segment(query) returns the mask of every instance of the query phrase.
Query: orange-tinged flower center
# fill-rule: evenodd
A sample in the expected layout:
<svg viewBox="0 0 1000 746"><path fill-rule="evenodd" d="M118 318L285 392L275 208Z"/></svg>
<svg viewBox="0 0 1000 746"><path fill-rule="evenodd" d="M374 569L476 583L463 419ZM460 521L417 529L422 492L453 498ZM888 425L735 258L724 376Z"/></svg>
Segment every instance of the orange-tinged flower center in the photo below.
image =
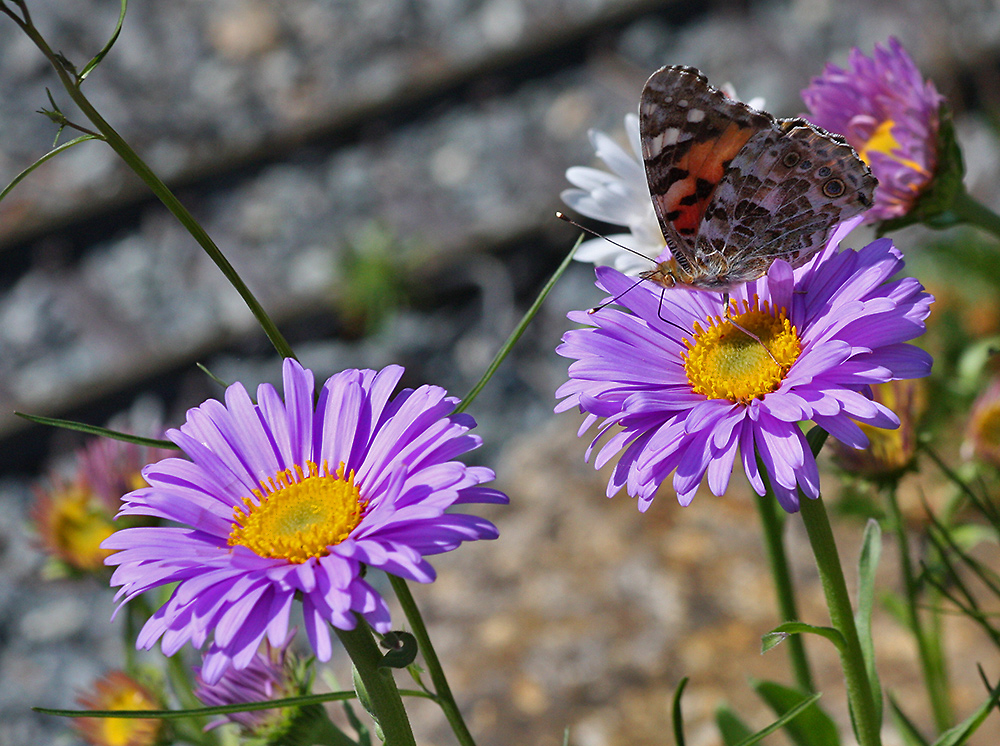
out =
<svg viewBox="0 0 1000 746"><path fill-rule="evenodd" d="M997 450L1000 449L1000 406L993 406L984 409L979 415L975 424L975 434L985 448Z"/></svg>
<svg viewBox="0 0 1000 746"><path fill-rule="evenodd" d="M96 746L152 746L156 741L161 722L155 719L125 718L77 718L75 722L76 727L87 742ZM111 673L96 683L94 693L81 697L79 702L90 710L110 710L114 711L159 709L160 705L146 689L120 671Z"/></svg>
<svg viewBox="0 0 1000 746"><path fill-rule="evenodd" d="M696 321L694 341L684 340L687 350L682 353L686 375L694 391L713 399L727 399L734 402L747 403L779 388L784 377L801 352L801 344L795 328L790 324L785 310L772 309L767 301L761 306L755 294L752 307L748 301L743 301L743 313L725 318L708 316L706 329ZM733 301L733 312L738 310L737 302ZM747 335L744 330L752 333L757 339Z"/></svg>
<svg viewBox="0 0 1000 746"><path fill-rule="evenodd" d="M99 545L115 531L112 516L95 503L90 490L84 486L77 485L55 490L39 502L37 516L38 529L42 540L53 553L75 569L83 571L95 571L104 568L104 559L112 553Z"/></svg>
<svg viewBox="0 0 1000 746"><path fill-rule="evenodd" d="M900 155L900 144L892 133L895 122L888 118L876 128L872 135L857 154L871 167L871 154L877 152L887 156L899 163L919 173L929 176L926 170L916 162Z"/></svg>
<svg viewBox="0 0 1000 746"><path fill-rule="evenodd" d="M335 473L330 473L326 462L321 469L314 462L307 462L304 469L299 466L278 473L261 484L261 490L252 490L257 499L243 498L244 508L234 507L234 524L228 540L230 546L243 545L263 557L280 558L293 563L302 563L313 557L329 555L329 547L343 541L359 523L367 506L354 482L354 471L345 477L343 463Z"/></svg>

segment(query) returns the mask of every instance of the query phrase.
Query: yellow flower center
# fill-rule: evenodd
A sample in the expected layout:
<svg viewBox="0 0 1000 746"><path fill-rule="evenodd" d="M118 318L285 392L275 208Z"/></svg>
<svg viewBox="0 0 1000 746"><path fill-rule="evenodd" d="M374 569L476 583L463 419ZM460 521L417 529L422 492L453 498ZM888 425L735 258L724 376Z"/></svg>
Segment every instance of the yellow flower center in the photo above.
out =
<svg viewBox="0 0 1000 746"><path fill-rule="evenodd" d="M115 531L111 515L94 505L89 491L74 487L63 493L54 495L49 510L44 530L47 543L69 564L81 571L96 571L104 568L104 559L113 552L101 548L100 544Z"/></svg>
<svg viewBox="0 0 1000 746"><path fill-rule="evenodd" d="M752 307L748 301L743 301L744 311L737 316L707 318L708 328L695 321L694 341L684 340L687 351L681 352L687 377L694 391L713 399L727 399L734 402L747 403L777 389L802 350L795 327L790 324L784 308L777 314L765 300L762 309L755 294ZM739 311L737 302L733 301L732 311ZM744 330L752 333L757 339L747 335Z"/></svg>
<svg viewBox="0 0 1000 746"><path fill-rule="evenodd" d="M77 718L73 722L86 743L96 746L151 746L157 742L161 724L157 719L109 718ZM81 705L91 710L155 710L160 708L160 704L143 686L120 671L114 671L95 683L94 691L78 699Z"/></svg>
<svg viewBox="0 0 1000 746"><path fill-rule="evenodd" d="M101 718L101 746L131 746L141 744L152 744L159 729L159 722L152 719ZM117 693L110 698L105 709L112 710L128 710L157 709L157 705L142 693L134 690L126 690Z"/></svg>
<svg viewBox="0 0 1000 746"><path fill-rule="evenodd" d="M992 449L1000 449L1000 407L994 405L982 411L976 423L976 434L984 447Z"/></svg>
<svg viewBox="0 0 1000 746"><path fill-rule="evenodd" d="M888 118L878 126L858 153L860 158L871 167L870 154L876 152L881 153L891 158L897 162L919 173L929 176L928 172L919 164L912 160L902 157L898 153L900 145L892 132L895 122Z"/></svg>
<svg viewBox="0 0 1000 746"><path fill-rule="evenodd" d="M278 473L253 492L257 499L242 498L246 511L239 507L234 508L234 524L228 540L230 546L243 545L263 557L281 558L293 563L302 563L313 557L329 555L328 547L342 542L359 523L367 506L354 482L353 470L345 479L343 463L333 475L324 461L322 471L314 462L306 462L306 472L299 466Z"/></svg>

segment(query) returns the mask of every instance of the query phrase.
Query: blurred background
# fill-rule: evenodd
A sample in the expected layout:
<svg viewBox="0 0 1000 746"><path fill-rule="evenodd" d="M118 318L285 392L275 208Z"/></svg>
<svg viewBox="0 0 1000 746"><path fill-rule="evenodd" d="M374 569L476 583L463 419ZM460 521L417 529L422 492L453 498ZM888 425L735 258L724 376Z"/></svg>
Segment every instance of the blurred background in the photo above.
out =
<svg viewBox="0 0 1000 746"><path fill-rule="evenodd" d="M601 129L623 142L622 117L635 110L645 77L665 63L699 66L716 85L729 80L744 99L762 95L775 115L792 116L805 109L798 93L828 60L843 64L852 45L867 53L894 34L952 105L974 197L1000 208L1000 6L984 0L720 2L669 0L179 0L167 4L133 0L118 44L85 84L89 98L192 210L281 327L303 363L324 377L341 368L405 364L407 386L431 382L465 395L575 239L576 230L554 219L567 166L595 164L587 130ZM790 680L783 651L758 655L759 636L777 622L752 502L741 476L722 500L705 493L681 510L666 489L643 517L627 497L605 500L603 476L584 463L578 414L551 414L567 365L553 351L567 325L565 313L597 303L592 268L577 264L567 273L518 347L470 410L486 443L474 458L494 468L513 505L489 511L503 538L437 558L438 581L414 590L479 744L559 744L568 726L572 744L669 743L669 700L681 676L692 676L685 701L690 746L716 744L712 710L726 699L759 728L768 716L747 683L750 676ZM28 527L33 483L84 439L19 421L14 410L103 424L123 411L174 427L187 408L222 391L195 363L226 381L278 381L281 364L238 296L190 237L102 143L84 143L36 170L0 206L0 744L76 743L59 722L29 712L30 705L71 706L75 691L122 659L109 591L97 582L38 582L43 559ZM893 235L912 271L940 299L934 317L948 320L937 353L954 359L962 343L998 332L998 300L990 267L935 259L934 245L976 246L977 234L913 227ZM46 86L71 120L81 121L40 53L8 18L0 17L0 186L52 147L56 127L35 110L48 106ZM29 1L32 17L54 48L80 65L111 35L119 9L114 0ZM912 645L889 615L876 618L876 642L888 686L921 713ZM958 712L965 716L983 697L974 664L998 659L970 624L949 627ZM827 623L804 536L794 518L787 527L806 621ZM827 705L849 732L833 651L811 640ZM414 718L420 744L452 744L444 718L431 706L416 705ZM844 557L853 559L863 524L845 517L840 525ZM913 481L912 504L939 487L932 475ZM891 541L882 570L888 585L896 579ZM995 722L972 742L991 745L1000 739ZM839 478L830 471L824 484L835 495Z"/></svg>

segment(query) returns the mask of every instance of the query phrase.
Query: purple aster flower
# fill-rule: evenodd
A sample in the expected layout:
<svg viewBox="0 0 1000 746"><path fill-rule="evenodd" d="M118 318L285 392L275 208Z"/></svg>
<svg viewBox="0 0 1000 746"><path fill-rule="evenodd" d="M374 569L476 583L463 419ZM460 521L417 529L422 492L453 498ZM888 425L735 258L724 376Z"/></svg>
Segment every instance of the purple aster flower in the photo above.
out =
<svg viewBox="0 0 1000 746"><path fill-rule="evenodd" d="M909 212L936 172L939 158L938 148L939 112L943 99L930 81L925 82L916 66L896 38L889 38L886 48L876 45L872 57L868 57L855 48L850 51L848 70L828 63L822 75L813 79L801 96L811 112L805 116L819 126L844 135L870 167L879 182L874 206L866 215L866 222L877 222L903 216Z"/></svg>
<svg viewBox="0 0 1000 746"><path fill-rule="evenodd" d="M824 251L794 272L786 262L776 261L765 276L732 292L731 319L760 339L751 339L725 317L718 294L677 289L665 291L646 282L632 288L635 281L606 266L597 269L598 285L612 295L625 310L609 306L593 313L572 312L569 319L589 326L567 332L557 352L576 361L569 366L570 380L559 388L557 412L575 407L588 414L580 432L603 420L587 454L588 459L605 433L610 437L596 452L595 467L600 468L621 452L606 490L609 498L624 487L646 511L663 481L673 472L673 487L682 506L689 504L704 477L714 495L724 494L738 452L752 488L766 494L756 456L767 471L774 492L785 511L798 510L798 489L811 499L820 495L817 467L799 423L810 419L845 444L860 449L869 441L857 423L894 428L900 423L890 409L870 397L870 384L929 375L931 356L906 342L922 334L932 298L914 278L888 279L903 267L903 258L888 239L876 240L860 251L835 249L856 219L838 227Z"/></svg>
<svg viewBox="0 0 1000 746"><path fill-rule="evenodd" d="M396 365L380 370L346 370L328 379L314 401L314 376L293 360L284 361L284 402L271 385L260 385L255 404L240 383L225 391L225 404L212 399L189 411L185 425L166 434L190 459L168 458L142 470L149 487L126 494L120 515L150 515L176 522L182 527L129 528L115 533L102 546L118 551L106 561L118 566L112 578L124 603L152 588L178 582L169 600L149 620L138 635L137 647L150 648L161 638L164 655L172 655L188 641L198 648L210 640L201 675L207 683L217 682L228 666L247 667L263 638L280 645L287 637L290 609L296 597L301 598L307 635L319 660L328 661L332 652L328 624L353 630L359 615L381 633L391 628L385 600L360 576L363 564L417 582L431 582L436 575L424 556L456 549L463 541L497 538L496 528L485 519L446 510L466 503L507 503L506 495L481 485L495 477L489 469L465 465L453 459L481 445L478 437L467 433L476 424L468 414L452 414L456 401L437 386L424 386L391 396L404 370Z"/></svg>
<svg viewBox="0 0 1000 746"><path fill-rule="evenodd" d="M306 666L289 653L288 645L294 635L293 631L284 645L273 646L267 641L244 669L228 668L215 684L207 684L201 676L201 668L196 669L196 684L194 693L203 704L210 707L266 701L309 694L311 684L311 674ZM229 713L209 724L206 730L231 722L238 724L244 737L255 737L265 743L280 743L294 725L303 708L288 707L284 708Z"/></svg>

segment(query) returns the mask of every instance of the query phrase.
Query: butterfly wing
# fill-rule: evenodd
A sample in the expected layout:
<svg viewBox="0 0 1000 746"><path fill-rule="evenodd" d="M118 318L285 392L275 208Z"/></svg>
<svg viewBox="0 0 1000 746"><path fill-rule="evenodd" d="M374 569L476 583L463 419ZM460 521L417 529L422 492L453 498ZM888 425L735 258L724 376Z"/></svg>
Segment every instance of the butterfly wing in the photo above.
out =
<svg viewBox="0 0 1000 746"><path fill-rule="evenodd" d="M865 210L871 205L876 182L869 169L845 140L800 119L779 120L772 131L757 133L731 161L698 230L695 252L696 261L708 266L719 265L724 257L728 277L736 284L761 276L775 259L781 258L798 267L825 245L828 234L834 225Z"/></svg>
<svg viewBox="0 0 1000 746"><path fill-rule="evenodd" d="M706 78L696 68L674 66L661 68L648 79L642 94L640 106L640 137L646 174L651 196L662 232L678 264L688 275L697 276L703 273L696 250L696 240L700 233L705 215L730 164L756 133L772 131L776 126L774 118L727 97L724 93L710 86Z"/></svg>

